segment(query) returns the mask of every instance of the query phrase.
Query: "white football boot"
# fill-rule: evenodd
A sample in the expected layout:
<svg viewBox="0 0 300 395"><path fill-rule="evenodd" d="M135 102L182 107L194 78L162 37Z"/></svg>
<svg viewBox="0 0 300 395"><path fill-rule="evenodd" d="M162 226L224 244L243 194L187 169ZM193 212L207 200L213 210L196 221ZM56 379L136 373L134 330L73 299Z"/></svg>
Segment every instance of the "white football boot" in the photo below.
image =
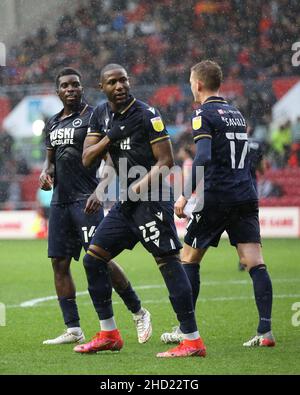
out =
<svg viewBox="0 0 300 395"><path fill-rule="evenodd" d="M80 329L76 328L67 328L63 334L53 339L50 339L43 341L43 344L52 345L66 344L77 343L82 343L85 341L85 337L83 332Z"/></svg>
<svg viewBox="0 0 300 395"><path fill-rule="evenodd" d="M133 319L136 326L137 334L139 343L146 343L150 338L152 334L152 331L151 316L148 310L142 308L142 314L133 314Z"/></svg>
<svg viewBox="0 0 300 395"><path fill-rule="evenodd" d="M258 334L248 341L244 343L243 344L244 347L271 347L275 346L275 339L271 331L268 332L264 334Z"/></svg>
<svg viewBox="0 0 300 395"><path fill-rule="evenodd" d="M162 334L160 340L164 343L166 344L179 343L184 340L183 334L178 326L172 328L172 332L167 332Z"/></svg>

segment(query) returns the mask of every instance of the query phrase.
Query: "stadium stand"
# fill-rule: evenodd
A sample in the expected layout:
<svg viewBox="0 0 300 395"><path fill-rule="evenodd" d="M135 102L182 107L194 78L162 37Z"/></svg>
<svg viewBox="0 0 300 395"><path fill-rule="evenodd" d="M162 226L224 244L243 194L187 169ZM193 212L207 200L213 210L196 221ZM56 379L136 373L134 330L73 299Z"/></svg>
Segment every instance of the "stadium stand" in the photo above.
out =
<svg viewBox="0 0 300 395"><path fill-rule="evenodd" d="M287 167L282 169L270 169L264 174L263 178L267 179L272 182L276 185L280 187L282 192L282 196L263 198L260 199L260 206L300 206L300 186L299 182L300 176L300 168L291 168ZM258 182L262 179L260 178Z"/></svg>
<svg viewBox="0 0 300 395"><path fill-rule="evenodd" d="M149 83L154 77L157 83L176 83L184 81L191 65L200 58L213 57L222 63L226 77L241 78L259 78L298 75L297 69L293 68L290 61L290 49L293 42L299 21L300 4L297 0L278 0L263 3L259 0L236 0L216 1L182 0L134 1L112 1L100 2L91 0L78 7L74 15L68 14L62 16L57 26L56 32L52 35L43 27L11 49L7 71L3 77L6 84L51 82L58 68L67 61L78 67L85 64L89 82L93 84L99 69L105 63L115 61L128 64L130 73L136 77L138 84Z"/></svg>
<svg viewBox="0 0 300 395"><path fill-rule="evenodd" d="M267 158L271 169L265 176L281 188L283 196L262 198L261 205L270 205L299 202L299 188L287 186L297 183L290 168L282 178L279 171L286 167L299 167L299 144L292 137L287 139L287 143L281 143L279 153L273 145L275 132L270 131L272 105L300 79L300 68L293 67L291 61L291 46L297 36L300 23L300 4L298 0L275 0L268 2L249 0L159 0L152 2L144 0L78 1L70 13L61 15L52 33L44 25L9 48L7 67L0 67L1 103L0 123L9 110L26 94L36 92L47 93L57 71L66 64L84 71L84 82L88 99L94 105L99 98L99 94L96 90L99 70L105 63L114 62L126 65L134 82L135 90L142 97L160 108L172 131L174 139L179 139L179 132L188 133L191 98L188 82L190 66L200 59L212 58L221 63L224 73L222 93L236 104L247 117L248 124L259 138L265 140ZM21 197L28 203L35 198L36 191L29 191L36 188L35 170L28 175L20 175ZM290 135L297 122L288 126ZM279 127L287 129L285 118Z"/></svg>

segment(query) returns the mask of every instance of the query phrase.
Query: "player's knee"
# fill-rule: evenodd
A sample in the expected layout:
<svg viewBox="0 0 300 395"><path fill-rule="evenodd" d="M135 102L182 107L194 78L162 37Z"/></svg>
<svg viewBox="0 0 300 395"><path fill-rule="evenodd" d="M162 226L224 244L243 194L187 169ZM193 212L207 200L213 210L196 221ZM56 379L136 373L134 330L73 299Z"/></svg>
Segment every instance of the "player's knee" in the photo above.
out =
<svg viewBox="0 0 300 395"><path fill-rule="evenodd" d="M264 262L261 250L261 248L260 244L252 243L248 244L238 244L238 248L237 246L240 262L244 265L245 265L248 271L252 268L259 265L264 265Z"/></svg>
<svg viewBox="0 0 300 395"><path fill-rule="evenodd" d="M264 263L263 259L259 260L249 260L245 263L244 263L246 266L247 271L251 272L249 271L254 268L259 266L260 267L265 267L266 269L266 265ZM241 263L243 263L242 261Z"/></svg>
<svg viewBox="0 0 300 395"><path fill-rule="evenodd" d="M61 275L59 276L68 275L70 272L70 259L66 258L62 258L58 257L59 258L51 258L51 259L53 270L56 276Z"/></svg>
<svg viewBox="0 0 300 395"><path fill-rule="evenodd" d="M240 263L246 266L246 268L249 272L251 269L252 268L260 265L264 265L264 261L262 257L256 256L241 256L240 259Z"/></svg>
<svg viewBox="0 0 300 395"><path fill-rule="evenodd" d="M86 270L88 271L88 270L96 268L103 265L107 266L107 260L103 257L97 254L97 255L93 252L92 254L90 250L88 250L83 259L83 264Z"/></svg>

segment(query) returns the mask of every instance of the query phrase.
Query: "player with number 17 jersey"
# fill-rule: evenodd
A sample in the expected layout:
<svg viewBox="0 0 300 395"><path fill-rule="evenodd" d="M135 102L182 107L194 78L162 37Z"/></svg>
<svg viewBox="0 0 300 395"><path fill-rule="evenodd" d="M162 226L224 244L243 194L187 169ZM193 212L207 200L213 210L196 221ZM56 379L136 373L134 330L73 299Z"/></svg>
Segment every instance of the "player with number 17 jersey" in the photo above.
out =
<svg viewBox="0 0 300 395"><path fill-rule="evenodd" d="M248 153L248 143L245 119L237 108L227 103L222 97L210 97L192 114L192 124L193 136L195 143L204 138L211 138L211 161L205 166L204 185L204 206L220 204L230 205L250 201L257 201L257 195L250 174L250 165Z"/></svg>
<svg viewBox="0 0 300 395"><path fill-rule="evenodd" d="M199 109L195 110L192 116L192 125L193 137L196 145L202 139L211 139L210 150L210 161L204 165L204 204L202 210L194 213L187 227L187 232L185 236L185 243L195 248L206 248L210 246L217 246L222 233L227 230L231 244L235 246L239 243L246 243L251 242L260 243L260 233L258 217L258 199L256 190L254 186L250 171L250 163L248 153L248 141L245 120L240 111L219 96L211 96L206 99Z"/></svg>
<svg viewBox="0 0 300 395"><path fill-rule="evenodd" d="M272 294L272 283L262 256L258 210L258 199L251 175L250 168L246 122L239 110L225 101L219 94L223 75L221 67L215 62L210 60L204 60L191 67L190 80L191 89L195 102L201 106L193 113L192 120L193 137L195 141L196 151L192 167L192 173L185 185L184 193L177 200L175 204L175 213L182 219L185 215L184 210L189 197L189 193L196 189L203 178L199 168L204 166L204 204L195 208L187 227L181 258L192 287L194 308L200 292L200 264L209 246L217 247L222 234L226 230L231 244L235 247L241 263L246 266L253 282L254 295L259 317L256 336L242 344L246 347L263 346L271 347L275 345L275 340L271 330ZM166 343L180 341L180 332L175 330L170 333L164 333L161 338ZM191 185L190 189L185 188Z"/></svg>

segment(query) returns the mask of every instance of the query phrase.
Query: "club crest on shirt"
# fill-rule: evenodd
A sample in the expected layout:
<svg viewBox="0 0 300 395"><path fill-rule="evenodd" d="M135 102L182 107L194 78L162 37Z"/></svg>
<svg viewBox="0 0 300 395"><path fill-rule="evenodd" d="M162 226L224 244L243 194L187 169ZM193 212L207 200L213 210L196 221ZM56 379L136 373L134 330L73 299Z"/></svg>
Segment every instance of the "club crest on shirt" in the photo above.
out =
<svg viewBox="0 0 300 395"><path fill-rule="evenodd" d="M192 126L193 130L197 130L201 128L202 124L202 116L197 116L192 119Z"/></svg>
<svg viewBox="0 0 300 395"><path fill-rule="evenodd" d="M80 127L82 124L82 120L79 118L78 118L74 120L72 124L74 127Z"/></svg>
<svg viewBox="0 0 300 395"><path fill-rule="evenodd" d="M151 119L150 119L154 130L157 132L160 132L164 130L164 125L162 120L161 117L156 117Z"/></svg>

